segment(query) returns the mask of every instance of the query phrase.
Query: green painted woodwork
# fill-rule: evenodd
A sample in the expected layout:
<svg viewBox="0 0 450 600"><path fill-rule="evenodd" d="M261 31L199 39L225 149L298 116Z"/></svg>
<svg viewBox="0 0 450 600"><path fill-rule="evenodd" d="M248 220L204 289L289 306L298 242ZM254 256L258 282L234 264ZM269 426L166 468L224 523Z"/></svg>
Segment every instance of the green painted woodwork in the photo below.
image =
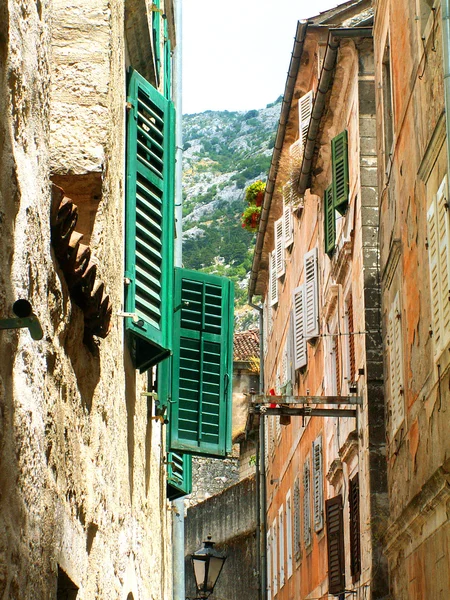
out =
<svg viewBox="0 0 450 600"><path fill-rule="evenodd" d="M348 146L348 135L346 129L331 140L332 166L332 174L333 178L332 182L334 207L342 216L345 212L348 204L349 188Z"/></svg>
<svg viewBox="0 0 450 600"><path fill-rule="evenodd" d="M169 36L168 29L167 18L164 21L164 94L167 99L171 99L172 89L172 63L171 48L171 44Z"/></svg>
<svg viewBox="0 0 450 600"><path fill-rule="evenodd" d="M331 184L325 191L324 196L324 230L325 252L331 257L335 249L336 227L335 211L333 199L333 192Z"/></svg>
<svg viewBox="0 0 450 600"><path fill-rule="evenodd" d="M159 86L160 79L161 75L161 17L162 19L160 4L160 0L153 0L152 5L153 9L152 14L152 24L153 44L155 67L156 78L157 86Z"/></svg>
<svg viewBox="0 0 450 600"><path fill-rule="evenodd" d="M192 456L187 454L183 454L176 452L169 452L167 455L167 498L171 501L179 498L191 493L192 489Z"/></svg>
<svg viewBox="0 0 450 600"><path fill-rule="evenodd" d="M126 316L125 320L135 366L142 372L166 357L171 350L172 328L172 283L174 243L174 211L175 115L173 105L133 69L129 76L128 99L126 170L127 180L126 184L125 295L125 311L134 314L134 318Z"/></svg>
<svg viewBox="0 0 450 600"><path fill-rule="evenodd" d="M169 449L199 455L224 457L231 452L232 361L233 355L233 288L231 280L207 274L175 268L174 319L174 335L172 367L172 390L169 417Z"/></svg>

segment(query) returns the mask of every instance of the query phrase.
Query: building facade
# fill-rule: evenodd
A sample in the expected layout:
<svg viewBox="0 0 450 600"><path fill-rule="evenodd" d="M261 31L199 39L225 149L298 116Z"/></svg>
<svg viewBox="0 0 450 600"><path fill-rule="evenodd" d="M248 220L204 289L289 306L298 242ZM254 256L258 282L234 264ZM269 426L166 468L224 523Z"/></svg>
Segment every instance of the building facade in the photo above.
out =
<svg viewBox="0 0 450 600"><path fill-rule="evenodd" d="M449 390L449 291L448 120L444 102L449 99L443 83L449 48L448 3L419 0L412 2L375 1L375 24L374 28L377 100L378 179L380 215L380 261L384 344L389 504L389 526L384 540L389 564L392 597L399 600L409 598L443 598L448 596L450 587L449 569L448 476L449 438L447 434Z"/></svg>
<svg viewBox="0 0 450 600"><path fill-rule="evenodd" d="M371 2L351 1L298 25L270 172L268 176L248 295L259 295L264 299L265 447L267 494L266 532L267 598L325 598L351 591L355 598L385 598L388 592L387 566L382 544L387 518L387 488L385 450L383 376L378 239L378 215L374 56L372 35L373 13ZM289 415L290 402L303 410L302 416Z"/></svg>

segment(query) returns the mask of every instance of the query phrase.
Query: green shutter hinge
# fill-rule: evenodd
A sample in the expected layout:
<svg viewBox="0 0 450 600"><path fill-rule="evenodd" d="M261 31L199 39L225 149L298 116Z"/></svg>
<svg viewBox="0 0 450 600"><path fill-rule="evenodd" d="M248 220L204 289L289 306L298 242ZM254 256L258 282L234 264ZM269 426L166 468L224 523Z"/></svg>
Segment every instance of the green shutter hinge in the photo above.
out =
<svg viewBox="0 0 450 600"><path fill-rule="evenodd" d="M27 300L19 299L13 304L12 309L17 318L0 319L0 330L9 329L18 329L27 327L33 340L41 340L43 337L43 331L38 318L33 312L31 304Z"/></svg>
<svg viewBox="0 0 450 600"><path fill-rule="evenodd" d="M131 97L127 97L126 104L126 110L129 111L130 111L135 108L135 106L133 102L133 98Z"/></svg>

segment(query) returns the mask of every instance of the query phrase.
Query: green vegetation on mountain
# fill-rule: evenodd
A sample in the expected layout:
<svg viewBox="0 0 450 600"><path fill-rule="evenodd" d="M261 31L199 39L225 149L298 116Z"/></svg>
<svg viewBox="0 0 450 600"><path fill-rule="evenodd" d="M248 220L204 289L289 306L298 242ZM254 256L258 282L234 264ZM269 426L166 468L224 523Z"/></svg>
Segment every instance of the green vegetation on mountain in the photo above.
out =
<svg viewBox="0 0 450 600"><path fill-rule="evenodd" d="M251 268L255 236L242 228L241 218L247 204L244 200L245 188L259 178L265 181L269 169L279 114L281 97L276 102L261 110L251 110L247 112L213 111L183 116L184 154L183 167L183 262L185 267L229 277L235 282L236 311L238 328L244 329L255 323L255 312L246 310L248 278Z"/></svg>

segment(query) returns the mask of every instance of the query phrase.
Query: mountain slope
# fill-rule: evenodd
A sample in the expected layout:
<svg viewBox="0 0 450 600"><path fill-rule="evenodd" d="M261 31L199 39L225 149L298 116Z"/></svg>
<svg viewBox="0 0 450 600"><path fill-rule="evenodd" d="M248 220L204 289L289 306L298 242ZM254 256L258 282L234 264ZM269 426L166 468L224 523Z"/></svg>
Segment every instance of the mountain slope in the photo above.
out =
<svg viewBox="0 0 450 600"><path fill-rule="evenodd" d="M253 251L254 236L241 227L241 215L244 209L244 194L246 186L258 179L265 179L268 173L280 110L281 98L264 109L245 112L213 111L183 116L184 155L183 165L183 262L185 267L230 277L235 283L237 327L243 329L254 323L255 314L245 309L246 292Z"/></svg>

